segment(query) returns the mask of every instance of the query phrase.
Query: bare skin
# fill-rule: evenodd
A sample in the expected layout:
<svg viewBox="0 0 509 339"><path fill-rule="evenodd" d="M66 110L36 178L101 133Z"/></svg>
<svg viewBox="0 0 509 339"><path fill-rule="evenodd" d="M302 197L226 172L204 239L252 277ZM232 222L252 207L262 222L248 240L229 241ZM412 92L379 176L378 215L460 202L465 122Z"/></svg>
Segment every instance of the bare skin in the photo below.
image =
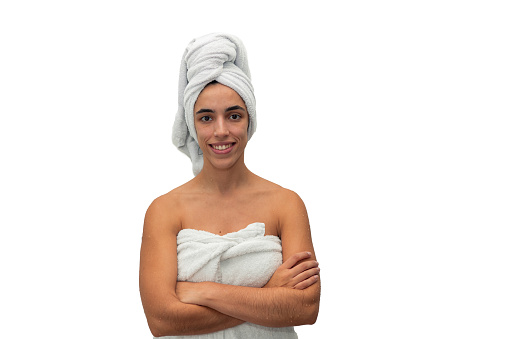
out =
<svg viewBox="0 0 509 339"><path fill-rule="evenodd" d="M244 162L244 152L247 142L248 115L244 103L238 94L226 86L216 84L208 86L203 90L195 104L195 124L199 143L204 155L204 166L202 171L191 181L154 200L146 212L140 260L140 293L150 329L154 336L173 335L185 335L209 333L236 326L246 321L265 326L279 327L314 323L317 318L320 292L319 271L314 252L308 218L304 204L297 194L259 177L248 170ZM265 235L275 235L281 237L283 252L283 264L276 271L264 288L254 288L226 285L209 282L199 283L177 282L177 267L176 238L179 231L186 228L198 229L221 235L242 229L254 222L265 223ZM225 150L217 150L213 147L219 148L231 147Z"/></svg>

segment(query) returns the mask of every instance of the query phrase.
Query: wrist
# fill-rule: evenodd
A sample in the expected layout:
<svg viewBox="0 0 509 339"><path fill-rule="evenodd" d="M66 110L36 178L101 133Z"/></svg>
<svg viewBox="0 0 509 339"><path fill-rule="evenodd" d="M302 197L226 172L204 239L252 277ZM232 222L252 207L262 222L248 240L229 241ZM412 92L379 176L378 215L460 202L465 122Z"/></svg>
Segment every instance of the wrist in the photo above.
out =
<svg viewBox="0 0 509 339"><path fill-rule="evenodd" d="M197 284L198 286L197 297L200 305L205 306L210 306L209 302L210 302L214 294L214 291L217 284L212 282L202 282Z"/></svg>

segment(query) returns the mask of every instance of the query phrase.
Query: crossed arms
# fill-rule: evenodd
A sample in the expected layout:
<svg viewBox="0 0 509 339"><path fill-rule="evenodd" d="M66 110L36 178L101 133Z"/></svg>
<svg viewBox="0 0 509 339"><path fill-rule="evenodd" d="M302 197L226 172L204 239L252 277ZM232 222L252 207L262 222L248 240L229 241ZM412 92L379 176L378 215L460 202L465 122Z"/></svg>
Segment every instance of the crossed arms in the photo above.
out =
<svg viewBox="0 0 509 339"><path fill-rule="evenodd" d="M285 201L288 211L281 211L280 229L283 251L283 263L276 271L268 283L262 288L256 288L227 285L210 282L197 283L177 282L177 262L176 237L180 227L171 212L178 210L175 201L160 197L153 202L147 211L144 228L140 260L140 292L149 327L154 336L177 335L188 335L209 333L236 326L246 321L264 326L275 327L293 326L315 323L318 314L320 287L317 263L315 259L307 215L304 204L296 194L291 191Z"/></svg>

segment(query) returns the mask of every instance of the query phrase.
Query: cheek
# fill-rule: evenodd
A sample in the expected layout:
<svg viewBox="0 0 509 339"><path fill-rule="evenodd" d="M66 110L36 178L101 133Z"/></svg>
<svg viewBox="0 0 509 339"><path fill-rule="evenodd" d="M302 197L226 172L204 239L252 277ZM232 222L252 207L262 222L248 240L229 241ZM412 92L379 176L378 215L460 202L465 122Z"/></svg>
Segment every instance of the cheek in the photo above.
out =
<svg viewBox="0 0 509 339"><path fill-rule="evenodd" d="M235 127L237 131L240 131L246 134L248 134L247 133L249 126L249 120L247 119L240 123L235 126Z"/></svg>
<svg viewBox="0 0 509 339"><path fill-rule="evenodd" d="M208 137L208 133L206 128L196 128L197 140L201 148L202 146L201 144L205 142L205 141Z"/></svg>
<svg viewBox="0 0 509 339"><path fill-rule="evenodd" d="M235 135L241 138L247 138L248 131L248 127L243 125L241 126L236 126L230 130L232 131L230 132L234 132Z"/></svg>
<svg viewBox="0 0 509 339"><path fill-rule="evenodd" d="M210 134L209 130L211 129L210 125L199 124L198 122L195 122L195 128L197 136L200 138L200 136L205 136L208 134Z"/></svg>

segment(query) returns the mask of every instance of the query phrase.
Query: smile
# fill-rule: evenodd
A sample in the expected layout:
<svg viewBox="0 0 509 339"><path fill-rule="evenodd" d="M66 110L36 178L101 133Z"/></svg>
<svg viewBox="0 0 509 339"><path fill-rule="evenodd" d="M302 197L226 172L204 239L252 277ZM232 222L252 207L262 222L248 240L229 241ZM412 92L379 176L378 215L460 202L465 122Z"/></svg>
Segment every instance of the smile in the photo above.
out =
<svg viewBox="0 0 509 339"><path fill-rule="evenodd" d="M233 147L236 143L228 143L230 144L215 145L209 144L209 145L214 153L219 154L226 154L232 151Z"/></svg>
<svg viewBox="0 0 509 339"><path fill-rule="evenodd" d="M229 144L225 145L216 145L218 146L212 145L212 146L214 149L219 150L224 150L229 148L234 144Z"/></svg>

